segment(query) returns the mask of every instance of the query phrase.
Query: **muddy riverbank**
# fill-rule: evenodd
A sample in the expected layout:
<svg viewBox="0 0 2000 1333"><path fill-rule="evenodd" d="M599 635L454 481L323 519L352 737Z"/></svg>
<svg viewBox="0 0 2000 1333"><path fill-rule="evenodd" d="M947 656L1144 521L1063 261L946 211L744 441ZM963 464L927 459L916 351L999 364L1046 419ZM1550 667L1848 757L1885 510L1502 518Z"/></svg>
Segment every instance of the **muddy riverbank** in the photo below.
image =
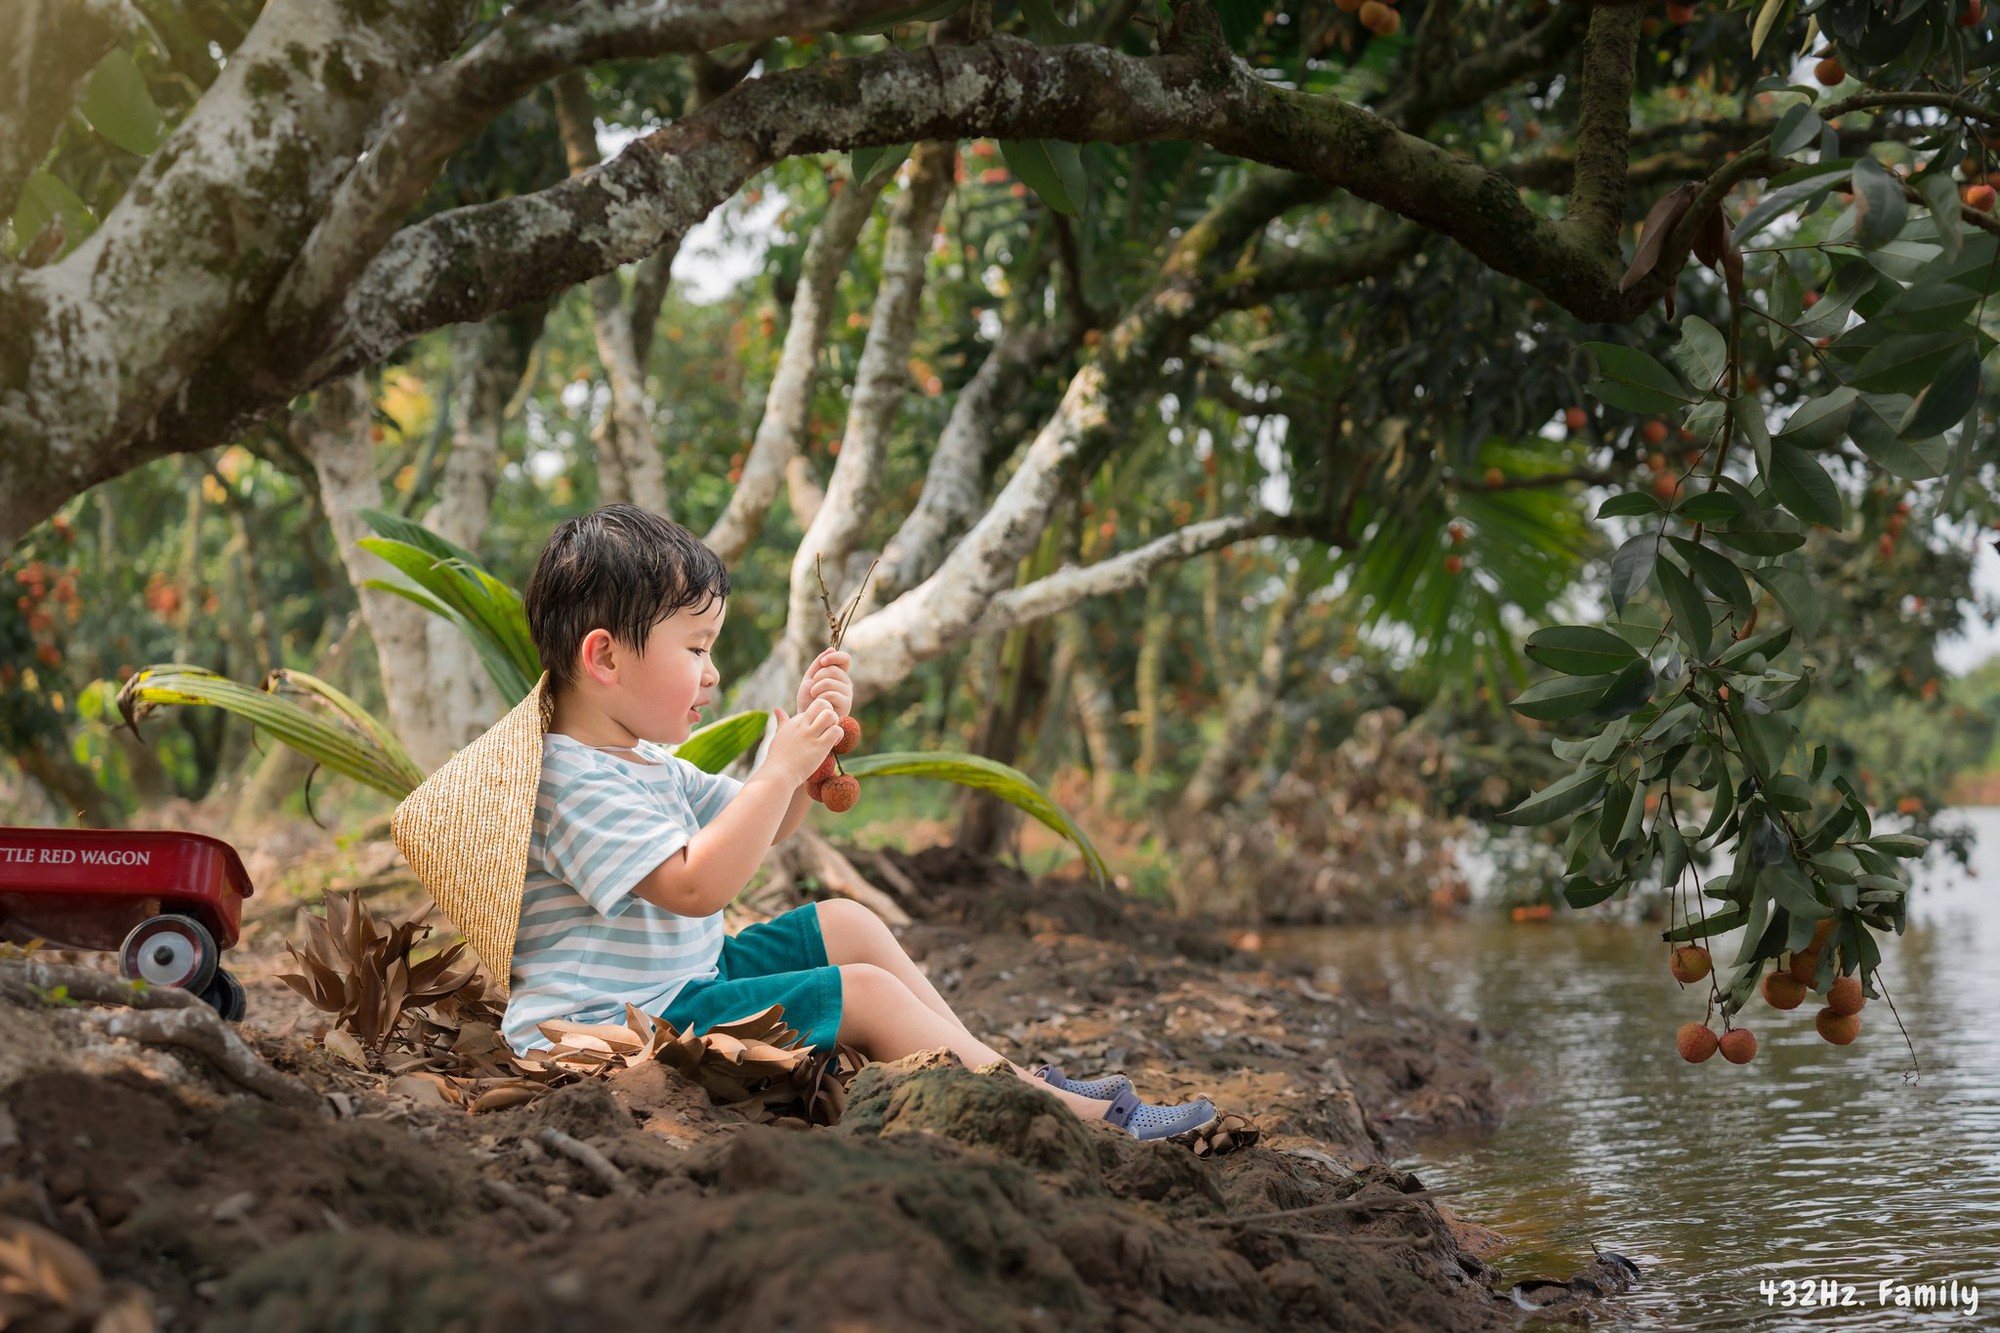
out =
<svg viewBox="0 0 2000 1333"><path fill-rule="evenodd" d="M1485 1260L1494 1239L1389 1162L1421 1133L1492 1126L1498 1107L1472 1025L1427 1014L1384 995L1345 994L1308 969L1274 970L1218 933L1068 880L1038 882L944 848L888 858L913 917L904 939L969 1024L1018 1061L1054 1060L1079 1073L1122 1068L1154 1099L1201 1092L1256 1127L1258 1142L1210 1157L1075 1122L1019 1081L931 1056L862 1071L838 1127L802 1131L753 1123L660 1062L562 1088L522 1106L470 1115L376 1069L355 1068L316 1038L325 1020L277 981L302 888L331 879L359 884L379 911L410 902L415 885L376 847L270 862L247 940L232 956L251 992L243 1036L300 1096L245 1093L199 1057L110 1035L116 1008L0 1000L0 1212L74 1244L116 1291L143 1292L163 1329L427 1329L654 1328L680 1321L762 1328L1500 1328L1520 1313Z"/></svg>

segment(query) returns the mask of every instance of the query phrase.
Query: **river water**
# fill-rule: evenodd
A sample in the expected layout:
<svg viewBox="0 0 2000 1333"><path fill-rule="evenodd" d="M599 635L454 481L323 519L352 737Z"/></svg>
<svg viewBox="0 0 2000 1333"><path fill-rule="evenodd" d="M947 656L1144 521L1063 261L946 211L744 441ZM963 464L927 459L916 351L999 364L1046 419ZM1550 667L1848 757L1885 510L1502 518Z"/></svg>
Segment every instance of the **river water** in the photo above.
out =
<svg viewBox="0 0 2000 1333"><path fill-rule="evenodd" d="M2000 807L1956 811L1979 832L1971 878L1954 865L1919 867L1905 935L1883 942L1886 1003L1869 1000L1858 1041L1842 1049L1823 1042L1812 1027L1819 998L1783 1013L1754 996L1742 1016L1760 1044L1751 1064L1683 1063L1674 1050L1675 1028L1704 1016L1703 987L1682 988L1669 977L1657 926L1585 920L1517 924L1490 914L1462 921L1284 932L1270 951L1310 954L1356 990L1377 986L1478 1022L1508 1110L1504 1126L1489 1136L1430 1140L1401 1164L1509 1242L1493 1260L1511 1277L1563 1277L1592 1262L1591 1243L1634 1259L1644 1281L1599 1327L1618 1329L2000 1329ZM1942 1284L1939 1307L1923 1309L1918 1284ZM1733 957L1733 933L1714 952Z"/></svg>

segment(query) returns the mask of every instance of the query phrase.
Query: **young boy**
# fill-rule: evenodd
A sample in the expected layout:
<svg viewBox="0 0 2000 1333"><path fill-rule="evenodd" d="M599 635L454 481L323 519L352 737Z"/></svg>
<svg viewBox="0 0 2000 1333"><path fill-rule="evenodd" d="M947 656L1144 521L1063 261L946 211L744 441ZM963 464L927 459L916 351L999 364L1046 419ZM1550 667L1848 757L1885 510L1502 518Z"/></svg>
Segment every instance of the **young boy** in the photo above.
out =
<svg viewBox="0 0 2000 1333"><path fill-rule="evenodd" d="M878 1061L945 1046L974 1068L1004 1059L970 1033L876 915L848 899L812 904L725 936L721 909L743 889L772 845L795 831L810 809L803 783L829 753L854 696L847 653L822 652L798 686L795 714L776 709L777 729L760 766L744 781L706 773L666 750L686 739L719 693L711 651L723 628L730 577L715 554L678 524L631 505L611 505L558 526L537 559L524 600L528 627L546 673L532 698L429 779L397 812L396 838L420 876L508 989L504 1036L518 1053L546 1044L536 1025L556 1018L585 1023L622 1021L626 1003L695 1034L778 1004L807 1043L845 1042ZM1108 1121L1142 1138L1167 1138L1199 1130L1215 1118L1208 1101L1163 1108L1139 1102L1123 1076L1085 1083L1011 1066L1085 1119ZM504 756L538 731L540 766L516 903L499 890L511 872L503 856L496 873L466 869L510 833L467 834L465 799L495 808L492 794L510 780L526 789Z"/></svg>

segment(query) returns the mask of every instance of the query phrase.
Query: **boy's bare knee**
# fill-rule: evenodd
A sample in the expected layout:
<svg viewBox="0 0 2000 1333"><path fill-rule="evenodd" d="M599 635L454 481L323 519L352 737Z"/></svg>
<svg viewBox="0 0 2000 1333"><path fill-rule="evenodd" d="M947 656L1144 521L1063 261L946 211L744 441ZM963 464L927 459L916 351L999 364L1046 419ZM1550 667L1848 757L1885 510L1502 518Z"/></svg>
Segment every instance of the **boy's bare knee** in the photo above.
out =
<svg viewBox="0 0 2000 1333"><path fill-rule="evenodd" d="M863 997L876 1004L895 1000L899 991L904 998L913 998L899 978L883 967L870 963L851 963L839 965L844 995L851 998Z"/></svg>
<svg viewBox="0 0 2000 1333"><path fill-rule="evenodd" d="M887 929L879 917L869 908L855 900L841 898L821 901L814 905L823 929L830 924L837 930L867 930L871 928Z"/></svg>

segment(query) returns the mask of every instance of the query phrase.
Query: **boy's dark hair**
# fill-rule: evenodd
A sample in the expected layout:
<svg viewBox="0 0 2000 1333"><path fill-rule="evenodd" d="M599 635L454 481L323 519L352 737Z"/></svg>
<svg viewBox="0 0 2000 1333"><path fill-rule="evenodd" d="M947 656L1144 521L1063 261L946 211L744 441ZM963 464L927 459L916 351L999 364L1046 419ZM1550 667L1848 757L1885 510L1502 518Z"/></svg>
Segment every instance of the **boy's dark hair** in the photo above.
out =
<svg viewBox="0 0 2000 1333"><path fill-rule="evenodd" d="M592 629L605 628L614 639L642 655L652 626L677 611L691 607L701 609L730 592L730 577L720 558L684 526L635 505L611 504L561 523L551 534L537 558L524 598L528 630L549 677L552 697L576 684L579 646Z"/></svg>

